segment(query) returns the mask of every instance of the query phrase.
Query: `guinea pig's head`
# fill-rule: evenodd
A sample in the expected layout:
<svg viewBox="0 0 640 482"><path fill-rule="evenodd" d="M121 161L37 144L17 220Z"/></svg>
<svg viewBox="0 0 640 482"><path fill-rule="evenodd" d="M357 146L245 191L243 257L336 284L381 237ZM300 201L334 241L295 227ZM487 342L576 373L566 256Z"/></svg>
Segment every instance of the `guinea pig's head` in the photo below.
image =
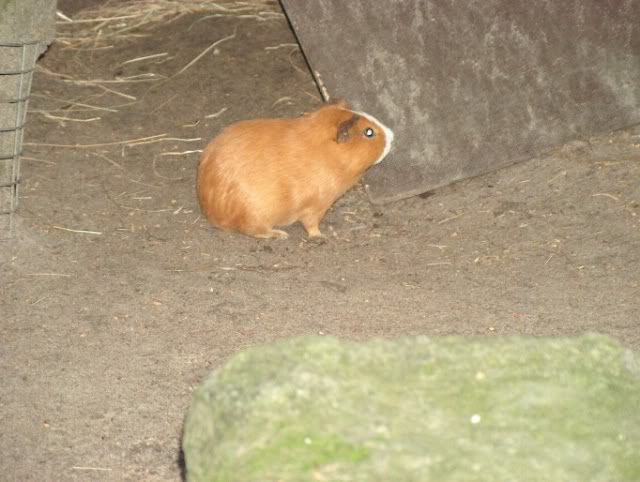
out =
<svg viewBox="0 0 640 482"><path fill-rule="evenodd" d="M391 130L370 114L350 110L343 101L325 108L331 110L330 114L333 140L339 147L339 152L344 152L344 158L359 171L363 171L373 165L382 161L389 152L392 146L394 135Z"/></svg>

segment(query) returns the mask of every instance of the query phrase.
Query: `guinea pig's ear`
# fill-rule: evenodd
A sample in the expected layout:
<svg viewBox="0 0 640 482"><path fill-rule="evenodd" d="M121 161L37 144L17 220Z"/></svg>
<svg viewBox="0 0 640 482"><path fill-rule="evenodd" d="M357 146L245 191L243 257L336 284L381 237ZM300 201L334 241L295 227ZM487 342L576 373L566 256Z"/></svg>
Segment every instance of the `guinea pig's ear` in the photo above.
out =
<svg viewBox="0 0 640 482"><path fill-rule="evenodd" d="M337 128L337 132L336 141L338 144L346 142L352 137L353 128L360 117L359 115L353 114L350 118L340 123Z"/></svg>

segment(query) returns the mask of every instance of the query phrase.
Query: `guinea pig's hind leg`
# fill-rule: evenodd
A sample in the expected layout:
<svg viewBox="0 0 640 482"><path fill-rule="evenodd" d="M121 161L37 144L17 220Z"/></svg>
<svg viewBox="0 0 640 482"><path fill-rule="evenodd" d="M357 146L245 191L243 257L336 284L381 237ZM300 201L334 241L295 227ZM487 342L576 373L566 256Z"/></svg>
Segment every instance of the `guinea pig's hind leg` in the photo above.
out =
<svg viewBox="0 0 640 482"><path fill-rule="evenodd" d="M262 229L252 230L252 232L245 233L254 237L259 238L267 238L284 239L288 239L288 233L282 230L275 229L269 228L264 228Z"/></svg>
<svg viewBox="0 0 640 482"><path fill-rule="evenodd" d="M271 230L268 237L272 238L281 239L287 239L288 237L288 233L282 230L275 229L271 229Z"/></svg>

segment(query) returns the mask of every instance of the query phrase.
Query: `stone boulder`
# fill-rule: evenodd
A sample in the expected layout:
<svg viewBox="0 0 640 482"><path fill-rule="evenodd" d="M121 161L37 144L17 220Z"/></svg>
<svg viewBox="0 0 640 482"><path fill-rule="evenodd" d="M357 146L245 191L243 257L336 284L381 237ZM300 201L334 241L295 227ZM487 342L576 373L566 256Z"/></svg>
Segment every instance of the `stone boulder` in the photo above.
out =
<svg viewBox="0 0 640 482"><path fill-rule="evenodd" d="M196 391L185 424L183 446L189 482L297 482L316 481L349 482L477 481L632 482L640 481L640 357L607 337L589 335L573 339L424 337L356 342L327 338L295 338L239 353L208 377Z"/></svg>

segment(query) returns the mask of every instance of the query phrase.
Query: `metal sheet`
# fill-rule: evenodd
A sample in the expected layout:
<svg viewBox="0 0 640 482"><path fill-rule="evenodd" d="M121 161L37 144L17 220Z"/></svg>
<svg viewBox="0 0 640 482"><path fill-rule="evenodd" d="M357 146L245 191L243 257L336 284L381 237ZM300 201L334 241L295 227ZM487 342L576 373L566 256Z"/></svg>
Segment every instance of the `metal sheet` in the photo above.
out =
<svg viewBox="0 0 640 482"><path fill-rule="evenodd" d="M389 0L379 1L357 0L281 0L324 97L344 97L360 110L366 110L381 118L396 132L396 146L386 161L368 172L364 182L372 202L385 202L417 194L468 177L479 175L532 157L549 148L568 141L640 122L640 0L567 0L563 1L493 0Z"/></svg>

